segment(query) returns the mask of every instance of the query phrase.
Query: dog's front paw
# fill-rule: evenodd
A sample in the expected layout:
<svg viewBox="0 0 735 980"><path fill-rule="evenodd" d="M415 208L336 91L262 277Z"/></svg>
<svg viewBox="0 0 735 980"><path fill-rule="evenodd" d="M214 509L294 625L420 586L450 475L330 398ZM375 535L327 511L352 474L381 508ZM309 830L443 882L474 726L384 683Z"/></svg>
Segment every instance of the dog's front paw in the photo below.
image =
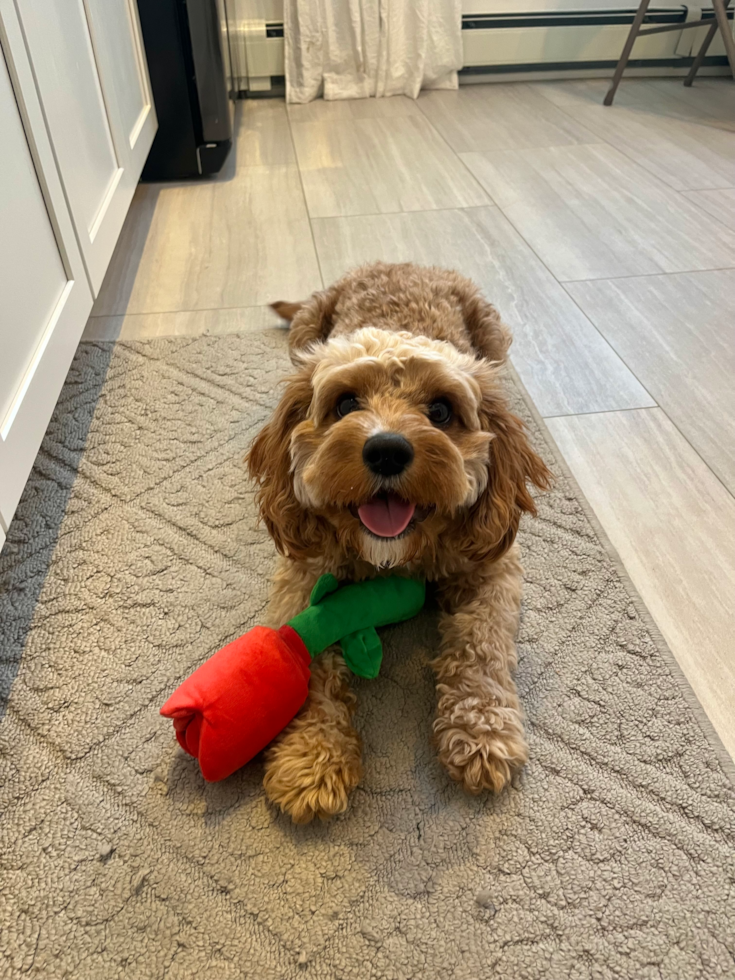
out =
<svg viewBox="0 0 735 980"><path fill-rule="evenodd" d="M449 691L440 698L434 729L439 758L451 777L468 792L474 795L488 789L498 793L508 784L514 771L522 767L528 759L528 749L519 710L511 706L501 706L479 697L465 696Z"/></svg>
<svg viewBox="0 0 735 980"><path fill-rule="evenodd" d="M335 729L317 732L308 724L287 732L285 736L268 751L264 787L269 800L290 815L294 823L301 824L309 823L316 817L327 819L346 810L350 793L358 784L362 775L361 749L359 735L352 729Z"/></svg>

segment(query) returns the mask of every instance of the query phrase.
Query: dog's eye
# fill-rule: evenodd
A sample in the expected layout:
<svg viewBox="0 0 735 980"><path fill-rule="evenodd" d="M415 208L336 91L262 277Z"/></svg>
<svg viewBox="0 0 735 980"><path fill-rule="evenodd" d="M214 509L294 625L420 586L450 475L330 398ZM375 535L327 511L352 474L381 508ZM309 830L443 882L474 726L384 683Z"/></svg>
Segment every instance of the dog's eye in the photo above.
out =
<svg viewBox="0 0 735 980"><path fill-rule="evenodd" d="M447 424L452 419L452 409L448 400L442 398L436 400L429 405L428 412L428 417L433 424L439 426Z"/></svg>
<svg viewBox="0 0 735 980"><path fill-rule="evenodd" d="M359 403L357 397L351 393L340 395L336 405L336 412L338 417L342 418L354 411L359 410Z"/></svg>

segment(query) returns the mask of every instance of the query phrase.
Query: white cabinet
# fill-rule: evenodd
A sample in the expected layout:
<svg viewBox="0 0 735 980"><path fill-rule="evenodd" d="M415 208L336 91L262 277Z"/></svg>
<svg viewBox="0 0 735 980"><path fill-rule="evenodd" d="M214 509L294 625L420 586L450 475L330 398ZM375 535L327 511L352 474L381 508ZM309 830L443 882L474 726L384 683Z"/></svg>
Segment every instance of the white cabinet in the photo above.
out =
<svg viewBox="0 0 735 980"><path fill-rule="evenodd" d="M94 292L99 290L155 132L156 121L141 41L135 0L17 0L16 4L75 229Z"/></svg>
<svg viewBox="0 0 735 980"><path fill-rule="evenodd" d="M0 331L0 547L30 471L120 231L156 127L134 0L19 0L0 0Z"/></svg>

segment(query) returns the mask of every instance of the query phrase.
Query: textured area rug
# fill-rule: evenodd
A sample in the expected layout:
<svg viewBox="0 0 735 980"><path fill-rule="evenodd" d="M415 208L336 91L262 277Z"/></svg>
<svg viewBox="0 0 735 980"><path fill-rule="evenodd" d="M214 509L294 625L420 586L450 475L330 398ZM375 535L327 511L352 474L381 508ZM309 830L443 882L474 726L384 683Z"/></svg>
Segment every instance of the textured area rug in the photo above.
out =
<svg viewBox="0 0 735 980"><path fill-rule="evenodd" d="M467 798L445 777L428 744L435 697L428 662L437 645L434 613L385 632L386 661L377 681L357 681L366 773L347 814L330 824L295 827L265 804L259 760L221 784L206 786L157 710L170 692L199 662L261 618L274 551L256 519L241 457L275 402L277 378L287 369L284 334L274 329L240 336L81 345L0 560L0 953L1 977L253 980L486 980L666 980L735 977L735 798L726 762L698 708L512 378L509 394L559 478L554 491L540 499L540 518L522 525L526 578L518 682L528 718L531 761L512 789L499 798Z"/></svg>

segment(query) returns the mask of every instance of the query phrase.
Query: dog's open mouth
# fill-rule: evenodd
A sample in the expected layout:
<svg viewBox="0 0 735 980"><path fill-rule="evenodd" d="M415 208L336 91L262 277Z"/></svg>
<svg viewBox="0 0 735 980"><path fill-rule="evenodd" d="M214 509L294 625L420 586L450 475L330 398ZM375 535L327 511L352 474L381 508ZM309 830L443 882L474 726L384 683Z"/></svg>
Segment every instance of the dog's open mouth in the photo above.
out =
<svg viewBox="0 0 735 980"><path fill-rule="evenodd" d="M404 532L412 520L416 506L392 493L382 493L372 498L358 507L358 516L363 525L371 532L379 537L388 538L396 537Z"/></svg>
<svg viewBox="0 0 735 980"><path fill-rule="evenodd" d="M429 513L429 509L423 508L419 509L412 503L391 492L383 492L371 498L356 509L356 514L365 529L375 536L382 538L397 538L413 529L415 523L424 520Z"/></svg>

